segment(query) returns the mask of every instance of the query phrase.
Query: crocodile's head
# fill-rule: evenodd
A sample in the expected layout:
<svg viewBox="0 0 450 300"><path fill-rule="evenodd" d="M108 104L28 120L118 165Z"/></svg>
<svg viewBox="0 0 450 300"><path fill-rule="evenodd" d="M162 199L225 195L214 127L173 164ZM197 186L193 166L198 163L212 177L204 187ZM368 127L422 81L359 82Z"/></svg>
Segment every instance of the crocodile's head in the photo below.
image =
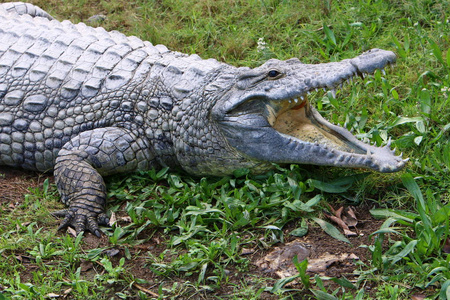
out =
<svg viewBox="0 0 450 300"><path fill-rule="evenodd" d="M226 138L230 146L249 159L263 163L288 163L363 168L371 169L381 172L394 172L400 170L407 162L399 156L395 156L389 145L382 147L373 146L359 141L348 131L325 120L309 103L307 94L318 89L328 89L333 91L344 82L356 75L372 73L377 69L382 69L387 65L395 62L395 54L389 51L374 49L357 57L338 62L312 65L301 63L297 58L285 61L271 60L256 69L240 68L234 85L223 98L217 101L212 111L212 117Z"/></svg>

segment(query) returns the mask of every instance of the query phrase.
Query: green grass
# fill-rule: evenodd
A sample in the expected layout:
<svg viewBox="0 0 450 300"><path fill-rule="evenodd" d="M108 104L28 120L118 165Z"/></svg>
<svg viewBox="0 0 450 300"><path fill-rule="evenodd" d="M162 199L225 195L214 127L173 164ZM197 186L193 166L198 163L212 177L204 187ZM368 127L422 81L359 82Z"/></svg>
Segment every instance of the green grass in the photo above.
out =
<svg viewBox="0 0 450 300"><path fill-rule="evenodd" d="M110 30L115 29L184 53L196 53L205 58L213 58L238 66L255 66L271 58L285 59L296 56L306 63L328 62L348 58L375 47L393 50L398 54L398 64L385 75L379 72L344 88L335 96L318 92L310 98L326 118L347 128L361 139L382 145L392 136L394 146L411 159L404 171L394 174L368 174L353 170L299 166L287 166L256 177L243 170L224 178L195 178L164 169L107 179L111 210L117 215L118 223L107 229L107 241L99 245L55 231L58 223L48 213L61 206L54 186L47 183L39 189L32 189L15 209L7 209L8 203L2 203L0 223L0 299L42 299L66 293L72 299L139 299L189 297L208 299L308 299L410 299L412 295L422 294L432 299L450 299L450 257L443 249L449 233L450 197L450 77L450 3L442 0L383 1L379 0L353 1L222 0L84 1L34 1L59 19L82 21L95 14L104 14L109 18L100 25ZM372 215L385 221L365 245L371 258L357 267L354 280L306 274L305 265L297 264L298 274L285 280L256 273L250 257L242 254L243 248L264 252L277 244L321 226L341 244L347 239L325 221L322 212L336 203L373 206ZM292 287L288 282L299 281ZM151 275L143 275L144 268Z"/></svg>

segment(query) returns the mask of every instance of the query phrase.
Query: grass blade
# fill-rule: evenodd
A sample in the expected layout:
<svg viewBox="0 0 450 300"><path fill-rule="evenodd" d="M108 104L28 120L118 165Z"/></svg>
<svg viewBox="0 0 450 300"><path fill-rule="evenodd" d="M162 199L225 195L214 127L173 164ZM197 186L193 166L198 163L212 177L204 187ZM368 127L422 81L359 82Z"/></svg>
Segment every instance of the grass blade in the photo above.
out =
<svg viewBox="0 0 450 300"><path fill-rule="evenodd" d="M350 244L350 242L336 227L331 224L330 223L318 218L313 217L312 219L328 234L334 238L336 239Z"/></svg>
<svg viewBox="0 0 450 300"><path fill-rule="evenodd" d="M404 185L415 199L418 203L418 208L419 214L422 220L427 228L431 228L432 226L431 222L427 214L425 201L424 200L422 193L418 185L410 173L405 173L401 178Z"/></svg>

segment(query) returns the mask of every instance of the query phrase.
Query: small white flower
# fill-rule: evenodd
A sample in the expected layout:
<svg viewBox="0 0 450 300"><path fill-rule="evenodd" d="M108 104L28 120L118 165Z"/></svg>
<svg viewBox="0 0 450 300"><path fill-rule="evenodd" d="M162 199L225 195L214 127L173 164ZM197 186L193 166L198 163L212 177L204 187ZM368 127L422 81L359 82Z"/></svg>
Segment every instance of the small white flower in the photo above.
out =
<svg viewBox="0 0 450 300"><path fill-rule="evenodd" d="M257 46L257 50L258 52L262 52L267 49L266 42L265 42L263 37L262 37L258 39Z"/></svg>
<svg viewBox="0 0 450 300"><path fill-rule="evenodd" d="M445 86L441 88L441 92L443 92L443 94L447 97L448 97L450 93L450 89L449 87L445 87Z"/></svg>

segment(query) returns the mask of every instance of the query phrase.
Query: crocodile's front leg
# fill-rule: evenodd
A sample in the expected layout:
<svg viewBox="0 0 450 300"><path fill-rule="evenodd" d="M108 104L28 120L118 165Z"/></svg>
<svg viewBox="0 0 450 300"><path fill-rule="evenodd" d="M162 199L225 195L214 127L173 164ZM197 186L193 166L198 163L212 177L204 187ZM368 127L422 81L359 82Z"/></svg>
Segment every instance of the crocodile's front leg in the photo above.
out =
<svg viewBox="0 0 450 300"><path fill-rule="evenodd" d="M140 138L127 129L108 127L100 128L84 132L67 142L60 151L57 158L54 172L56 184L63 202L70 207L66 210L54 214L58 216L65 216L59 228L60 229L70 226L74 227L77 233L88 230L100 237L99 225L106 225L109 221L105 213L106 195L106 188L102 176L138 170L144 170L152 167L154 156L146 139Z"/></svg>

